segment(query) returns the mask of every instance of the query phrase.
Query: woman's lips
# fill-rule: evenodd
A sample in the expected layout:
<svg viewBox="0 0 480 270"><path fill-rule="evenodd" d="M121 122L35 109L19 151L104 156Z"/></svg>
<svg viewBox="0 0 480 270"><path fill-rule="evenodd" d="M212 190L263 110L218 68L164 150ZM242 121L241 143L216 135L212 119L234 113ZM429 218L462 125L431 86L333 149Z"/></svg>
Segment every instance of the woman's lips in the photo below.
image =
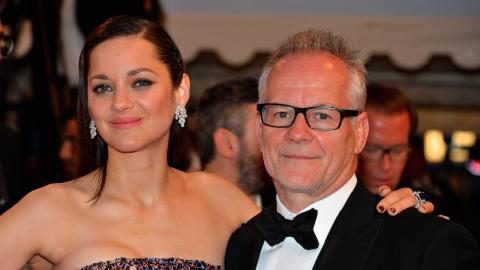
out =
<svg viewBox="0 0 480 270"><path fill-rule="evenodd" d="M120 119L116 119L111 122L112 126L117 129L126 129L139 124L142 119L140 118L122 118Z"/></svg>

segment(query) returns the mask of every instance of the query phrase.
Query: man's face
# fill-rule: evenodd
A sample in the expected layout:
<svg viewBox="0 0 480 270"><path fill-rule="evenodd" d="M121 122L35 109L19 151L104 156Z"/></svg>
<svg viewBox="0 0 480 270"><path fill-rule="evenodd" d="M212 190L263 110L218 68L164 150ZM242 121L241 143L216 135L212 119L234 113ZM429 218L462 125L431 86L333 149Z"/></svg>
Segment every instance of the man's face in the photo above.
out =
<svg viewBox="0 0 480 270"><path fill-rule="evenodd" d="M14 48L14 42L12 38L6 35L5 30L3 27L1 20L0 21L0 61L2 61L2 59L8 57L13 52ZM1 6L1 2L0 0L0 4Z"/></svg>
<svg viewBox="0 0 480 270"><path fill-rule="evenodd" d="M4 35L3 30L3 26L1 20L0 21L0 37L2 37L0 40L0 51L3 47L3 35ZM0 61L1 61L3 57L2 55L4 54L0 53ZM0 5L2 2L3 1L0 1Z"/></svg>
<svg viewBox="0 0 480 270"><path fill-rule="evenodd" d="M259 149L255 132L256 118L256 103L251 103L253 104L244 105L245 111L245 119L243 136L240 138L241 148L240 154L238 158L239 178L238 183L245 192L250 195L257 194L264 185L268 176L265 170L262 159L260 149Z"/></svg>
<svg viewBox="0 0 480 270"><path fill-rule="evenodd" d="M391 115L387 115L367 106L368 118L370 128L366 146L360 157L358 173L365 186L368 188L371 193L376 194L380 185L386 185L393 189L396 188L399 182L408 157L408 148L410 125L410 119L407 111L403 111L399 113Z"/></svg>
<svg viewBox="0 0 480 270"><path fill-rule="evenodd" d="M64 128L63 133L63 139L59 153L59 157L63 164L65 174L68 179L71 179L78 176L80 162L79 157L80 155L78 147L78 139L79 135L78 126L76 120L72 118L67 121Z"/></svg>
<svg viewBox="0 0 480 270"><path fill-rule="evenodd" d="M272 177L279 196L283 203L287 203L282 198L299 195L306 196L313 201L320 199L334 192L346 182L354 173L356 166L356 156L360 153L368 132L368 125L365 113L361 113L355 120L346 117L338 130L330 131L322 131L310 129L303 115L299 113L294 123L289 128L274 128L262 124L259 115L257 119L257 131L266 169ZM267 82L267 87L260 103L280 103L300 107L307 107L327 105L345 109L352 109L349 102L350 77L343 62L329 53L322 54L290 55L279 61L272 69Z"/></svg>

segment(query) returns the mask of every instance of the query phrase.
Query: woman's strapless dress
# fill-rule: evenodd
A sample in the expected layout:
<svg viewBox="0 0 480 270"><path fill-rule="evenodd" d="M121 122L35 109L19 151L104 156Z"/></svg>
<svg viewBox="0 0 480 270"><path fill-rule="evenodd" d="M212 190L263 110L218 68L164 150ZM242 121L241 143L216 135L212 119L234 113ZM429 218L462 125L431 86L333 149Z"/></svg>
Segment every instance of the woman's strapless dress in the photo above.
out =
<svg viewBox="0 0 480 270"><path fill-rule="evenodd" d="M195 260L191 260L175 258L133 258L135 259L121 257L113 260L107 261L98 262L81 268L80 270L151 270L220 270L222 267L211 265L203 261Z"/></svg>

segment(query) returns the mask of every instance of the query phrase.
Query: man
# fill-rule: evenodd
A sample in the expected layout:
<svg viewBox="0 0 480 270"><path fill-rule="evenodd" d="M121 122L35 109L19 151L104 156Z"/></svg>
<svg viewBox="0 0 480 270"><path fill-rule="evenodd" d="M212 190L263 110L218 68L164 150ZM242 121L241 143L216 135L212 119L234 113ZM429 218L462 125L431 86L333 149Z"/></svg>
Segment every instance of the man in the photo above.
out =
<svg viewBox="0 0 480 270"><path fill-rule="evenodd" d="M256 140L255 132L256 108L258 97L256 80L249 78L239 78L221 82L206 90L201 97L197 109L197 135L200 160L205 171L219 175L233 182L256 202L257 206L268 205L274 202L275 195L273 187L268 182L268 175L265 171Z"/></svg>
<svg viewBox="0 0 480 270"><path fill-rule="evenodd" d="M417 124L416 118L411 105L408 99L399 89L385 85L373 83L367 85L367 94L366 111L368 112L369 132L366 144L359 159L358 176L369 191L375 194L380 186L386 185L392 189L397 188L400 182L403 171L407 161L410 147L410 140L414 135Z"/></svg>
<svg viewBox="0 0 480 270"><path fill-rule="evenodd" d="M3 26L1 20L0 21L0 61L4 58L6 58L10 56L13 52L14 48L14 41L12 37L5 34L3 28Z"/></svg>
<svg viewBox="0 0 480 270"><path fill-rule="evenodd" d="M422 215L411 209L394 216L375 214L376 198L357 182L355 174L358 156L365 145L368 133L367 113L363 111L365 103L365 69L355 52L346 46L342 38L327 32L310 30L292 36L274 51L260 78L257 129L257 135L267 171L273 179L277 194L277 213L267 208L236 231L229 241L226 256L226 269L470 269L477 269L480 264L480 250L478 244L464 228L457 224L434 216Z"/></svg>
<svg viewBox="0 0 480 270"><path fill-rule="evenodd" d="M410 143L414 137L417 126L417 117L412 105L407 96L395 87L377 83L368 83L367 90L366 110L368 114L369 130L369 134L367 138L367 142L359 158L359 164L357 170L359 178L368 190L373 194L377 194L380 187L387 186L393 190L403 186L411 186L400 183L410 152ZM443 212L448 208L443 200L433 194L429 194L430 199L435 198L433 201ZM433 209L433 204L429 203L420 205L419 211L423 212L427 208ZM396 210L392 208L387 210L394 213Z"/></svg>
<svg viewBox="0 0 480 270"><path fill-rule="evenodd" d="M65 121L63 129L63 137L60 148L59 153L59 157L63 165L63 171L65 178L64 180L70 180L75 178L79 176L80 156L78 147L79 134L77 121L75 117L70 117Z"/></svg>

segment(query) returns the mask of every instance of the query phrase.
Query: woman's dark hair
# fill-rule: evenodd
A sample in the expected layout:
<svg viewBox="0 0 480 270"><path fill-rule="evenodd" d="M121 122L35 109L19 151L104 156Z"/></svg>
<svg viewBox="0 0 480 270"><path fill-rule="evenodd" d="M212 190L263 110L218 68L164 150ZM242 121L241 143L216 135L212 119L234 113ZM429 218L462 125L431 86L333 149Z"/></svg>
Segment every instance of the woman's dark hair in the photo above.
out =
<svg viewBox="0 0 480 270"><path fill-rule="evenodd" d="M88 106L88 87L87 78L90 66L90 55L93 49L101 43L118 37L133 36L138 36L150 42L154 45L159 60L166 65L170 75L173 87L179 87L185 71L185 66L179 50L172 39L168 34L159 24L134 16L117 16L109 19L99 26L90 34L86 40L79 59L79 87L77 103L77 113L79 122L80 142L80 175L86 174L98 168L101 175L96 193L91 200L96 200L100 197L105 185L106 177L106 169L108 157L107 145L98 134L94 139L90 139L89 132L89 126L91 118Z"/></svg>

